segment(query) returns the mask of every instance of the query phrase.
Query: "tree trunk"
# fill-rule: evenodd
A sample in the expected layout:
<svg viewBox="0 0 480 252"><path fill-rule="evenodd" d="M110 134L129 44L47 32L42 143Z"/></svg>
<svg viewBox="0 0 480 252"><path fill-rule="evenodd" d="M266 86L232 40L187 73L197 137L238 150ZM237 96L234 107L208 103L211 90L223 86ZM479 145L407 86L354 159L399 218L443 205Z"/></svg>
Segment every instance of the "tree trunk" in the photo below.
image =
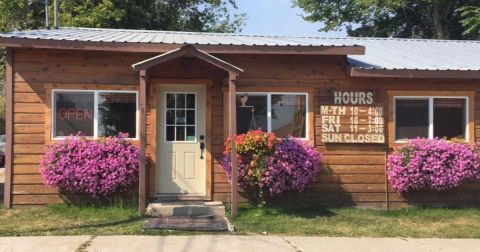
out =
<svg viewBox="0 0 480 252"><path fill-rule="evenodd" d="M432 4L432 10L433 28L433 32L436 39L446 39L445 33L440 14L440 7L438 1L433 1Z"/></svg>

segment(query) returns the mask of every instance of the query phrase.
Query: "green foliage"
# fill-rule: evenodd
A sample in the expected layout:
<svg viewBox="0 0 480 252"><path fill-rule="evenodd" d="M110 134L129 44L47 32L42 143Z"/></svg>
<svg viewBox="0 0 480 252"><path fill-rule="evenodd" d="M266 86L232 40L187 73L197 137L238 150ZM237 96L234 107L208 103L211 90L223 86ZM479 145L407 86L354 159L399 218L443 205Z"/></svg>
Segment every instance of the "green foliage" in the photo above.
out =
<svg viewBox="0 0 480 252"><path fill-rule="evenodd" d="M478 26L480 22L478 10L474 11L470 9L458 12L466 6L480 6L480 0L325 0L321 1L315 0L293 0L293 4L303 9L307 14L304 19L311 22L324 22L325 26L320 31L326 31L337 30L345 28L350 36L393 37L418 38L457 39L479 39Z"/></svg>
<svg viewBox="0 0 480 252"><path fill-rule="evenodd" d="M229 13L229 7L237 8L234 0L165 0L161 1L151 0L63 0L59 1L60 25L66 26L106 28L141 29L166 30L197 31L232 32L241 30L245 19L245 14L233 14ZM45 20L44 0L0 0L0 32L6 31L43 28ZM53 0L49 0L50 4L50 25L53 25Z"/></svg>
<svg viewBox="0 0 480 252"><path fill-rule="evenodd" d="M463 19L460 21L461 25L466 29L463 33L464 36L477 37L477 39L480 33L480 6L465 6L458 9L458 11Z"/></svg>
<svg viewBox="0 0 480 252"><path fill-rule="evenodd" d="M184 0L146 1L136 0L132 1L116 0L63 0L60 6L60 25L65 26L98 27L137 29L168 30L195 31L232 32L240 30L244 22L244 14L236 14L232 17L227 9L230 6L236 7L234 0Z"/></svg>
<svg viewBox="0 0 480 252"><path fill-rule="evenodd" d="M234 0L110 0L61 0L59 6L59 21L61 26L104 28L165 30L182 31L236 32L241 30L245 20L245 14L233 14L229 12L229 7L237 8ZM0 0L0 32L7 32L15 30L37 29L45 27L45 11L44 0ZM5 50L0 47L0 86L0 134L4 134L5 109L4 94L5 66ZM50 25L53 26L53 0L49 0L50 6Z"/></svg>

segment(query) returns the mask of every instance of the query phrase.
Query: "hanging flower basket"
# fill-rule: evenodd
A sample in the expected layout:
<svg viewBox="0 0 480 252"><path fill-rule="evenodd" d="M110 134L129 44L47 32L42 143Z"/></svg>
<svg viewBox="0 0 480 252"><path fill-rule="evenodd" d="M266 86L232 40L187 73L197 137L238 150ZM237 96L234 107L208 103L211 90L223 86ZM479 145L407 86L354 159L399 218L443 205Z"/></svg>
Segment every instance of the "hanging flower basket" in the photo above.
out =
<svg viewBox="0 0 480 252"><path fill-rule="evenodd" d="M277 137L272 133L267 133L260 130L255 130L237 136L235 140L236 142L238 154L237 158L238 176L238 184L248 198L255 203L263 204L266 196L274 198L287 191L303 191L308 184L316 177L320 168L321 155L306 141L302 139L291 137L283 139ZM221 163L223 168L227 173L229 180L231 179L231 153L230 142L228 139L225 143L224 157Z"/></svg>

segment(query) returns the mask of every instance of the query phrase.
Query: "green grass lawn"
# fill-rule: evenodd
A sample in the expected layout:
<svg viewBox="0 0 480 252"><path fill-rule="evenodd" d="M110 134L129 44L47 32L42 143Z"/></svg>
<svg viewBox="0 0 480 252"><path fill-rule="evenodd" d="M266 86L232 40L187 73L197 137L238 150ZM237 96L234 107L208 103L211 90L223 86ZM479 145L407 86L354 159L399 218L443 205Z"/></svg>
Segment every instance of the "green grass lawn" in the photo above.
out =
<svg viewBox="0 0 480 252"><path fill-rule="evenodd" d="M344 208L340 209L304 208L289 209L281 208L254 208L243 206L239 210L239 215L232 221L239 232L244 234L261 233L291 235L363 237L412 237L416 238L425 237L452 238L480 238L480 209L431 209L411 208L391 211Z"/></svg>
<svg viewBox="0 0 480 252"><path fill-rule="evenodd" d="M455 238L480 238L480 209L425 209L413 208L390 211L353 209L297 208L253 208L243 204L239 210L239 215L232 220L239 234L257 234L266 232L268 234L336 236L359 237L432 237ZM10 210L0 209L0 236L53 235L109 235L122 234L131 235L136 234L155 235L178 234L191 234L184 232L152 231L142 231L142 227L146 218L137 216L137 208L114 206L102 207L57 205L45 207Z"/></svg>
<svg viewBox="0 0 480 252"><path fill-rule="evenodd" d="M109 206L104 207L53 205L52 206L9 210L0 209L0 236L16 236L39 235L114 235L153 234L160 235L172 233L165 231L153 231L143 232L142 229L143 224L146 219L138 216L137 208L133 207Z"/></svg>

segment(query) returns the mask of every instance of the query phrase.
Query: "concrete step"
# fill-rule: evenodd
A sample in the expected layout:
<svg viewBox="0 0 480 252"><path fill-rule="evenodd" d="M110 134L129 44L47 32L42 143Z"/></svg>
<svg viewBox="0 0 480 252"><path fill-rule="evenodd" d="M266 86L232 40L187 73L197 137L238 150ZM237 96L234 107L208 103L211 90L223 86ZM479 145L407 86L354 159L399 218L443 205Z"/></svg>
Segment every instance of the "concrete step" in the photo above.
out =
<svg viewBox="0 0 480 252"><path fill-rule="evenodd" d="M147 215L154 217L185 217L200 216L204 216L225 217L225 208L222 202L215 201L207 202L200 201L190 202L178 201L180 202L153 202L148 205L147 210Z"/></svg>

